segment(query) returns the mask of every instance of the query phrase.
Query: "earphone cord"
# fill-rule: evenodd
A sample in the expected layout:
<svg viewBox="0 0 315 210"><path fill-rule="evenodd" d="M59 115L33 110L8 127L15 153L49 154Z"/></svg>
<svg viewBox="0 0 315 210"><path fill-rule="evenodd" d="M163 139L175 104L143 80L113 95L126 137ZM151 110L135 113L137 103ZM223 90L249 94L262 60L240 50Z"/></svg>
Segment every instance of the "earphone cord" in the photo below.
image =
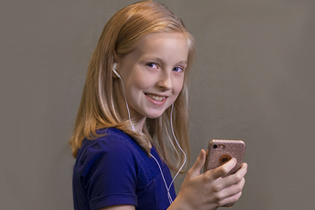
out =
<svg viewBox="0 0 315 210"><path fill-rule="evenodd" d="M117 75L120 80L121 80L123 89L124 97L127 110L130 123L131 123L132 129L133 130L135 131L135 128L131 120L131 117L129 108L126 97L124 84L122 78L121 77Z"/></svg>
<svg viewBox="0 0 315 210"><path fill-rule="evenodd" d="M186 154L185 153L179 144L176 137L174 133L173 124L173 117L172 119L173 114L174 104L172 104L171 115L171 126L172 134L177 145L183 154L184 156L184 161L183 163L175 175L173 179L168 188L168 191L171 187L171 186L178 175L184 166L187 160Z"/></svg>
<svg viewBox="0 0 315 210"><path fill-rule="evenodd" d="M174 133L172 118L173 110L174 106L172 103L171 116L171 128L174 139L177 145L180 149L184 156L184 161L183 163L173 178L169 186L167 186L165 178L163 174L163 172L160 166L160 165L156 159L151 153L151 155L157 164L161 173L163 179L167 192L168 198L171 205L173 201L171 197L170 192L169 192L171 187L179 173L181 171L185 164L187 160L185 152L183 150L179 144L176 137Z"/></svg>
<svg viewBox="0 0 315 210"><path fill-rule="evenodd" d="M167 185L166 181L164 177L163 172L160 166L160 165L155 157L151 154L149 155L154 159L157 164L159 168L160 172L161 173L164 184L167 191L168 201L169 199L170 205L173 201L169 192L169 189Z"/></svg>

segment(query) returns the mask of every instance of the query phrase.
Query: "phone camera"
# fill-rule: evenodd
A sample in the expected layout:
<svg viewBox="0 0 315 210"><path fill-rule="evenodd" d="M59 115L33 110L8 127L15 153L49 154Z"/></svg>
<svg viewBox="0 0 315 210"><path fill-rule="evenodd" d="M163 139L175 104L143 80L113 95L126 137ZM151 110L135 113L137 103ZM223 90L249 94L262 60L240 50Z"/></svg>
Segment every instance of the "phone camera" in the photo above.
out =
<svg viewBox="0 0 315 210"><path fill-rule="evenodd" d="M216 145L213 145L213 147L214 149L218 148L218 145L214 144Z"/></svg>

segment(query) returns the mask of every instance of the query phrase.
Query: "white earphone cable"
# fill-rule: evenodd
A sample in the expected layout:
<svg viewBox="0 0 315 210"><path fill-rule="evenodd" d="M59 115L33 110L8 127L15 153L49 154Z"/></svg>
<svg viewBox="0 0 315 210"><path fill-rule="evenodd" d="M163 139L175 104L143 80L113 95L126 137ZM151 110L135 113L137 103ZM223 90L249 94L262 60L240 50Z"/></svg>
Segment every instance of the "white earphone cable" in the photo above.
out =
<svg viewBox="0 0 315 210"><path fill-rule="evenodd" d="M113 66L113 70L117 77L121 80L122 84L124 97L127 110L128 114L128 117L132 127L132 130L135 131L135 128L131 120L131 117L129 108L126 97L125 89L124 85L123 80L116 70L116 66L117 64Z"/></svg>
<svg viewBox="0 0 315 210"><path fill-rule="evenodd" d="M174 139L177 145L183 154L184 156L184 162L179 169L175 175L173 179L168 188L169 190L171 186L178 175L184 166L187 160L186 154L185 153L179 144L176 137L174 133L173 124L173 117L172 119L174 104L172 104L171 115L171 128Z"/></svg>
<svg viewBox="0 0 315 210"><path fill-rule="evenodd" d="M154 159L157 164L159 169L162 176L163 181L166 189L167 191L168 201L169 199L170 205L173 201L172 199L169 191L169 187L167 185L165 178L163 174L163 172L160 166L160 165L155 157L151 154L149 155Z"/></svg>

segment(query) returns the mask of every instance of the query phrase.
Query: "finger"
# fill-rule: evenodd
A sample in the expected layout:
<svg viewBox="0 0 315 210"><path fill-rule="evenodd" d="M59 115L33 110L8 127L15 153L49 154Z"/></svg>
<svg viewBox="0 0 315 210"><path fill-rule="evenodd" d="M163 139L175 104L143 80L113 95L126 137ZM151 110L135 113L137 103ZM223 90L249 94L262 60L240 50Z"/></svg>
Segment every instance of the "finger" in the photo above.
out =
<svg viewBox="0 0 315 210"><path fill-rule="evenodd" d="M227 187L222 189L219 193L220 193L220 197L225 198L230 197L242 191L245 184L245 180L243 177L238 183L228 186Z"/></svg>
<svg viewBox="0 0 315 210"><path fill-rule="evenodd" d="M247 163L243 163L242 166L236 173L237 174L242 177L244 177L246 175L248 168L248 164Z"/></svg>
<svg viewBox="0 0 315 210"><path fill-rule="evenodd" d="M190 170L189 172L190 176L194 177L195 176L199 175L201 170L205 163L206 155L205 149L204 151L203 148L200 152L200 153L194 164Z"/></svg>
<svg viewBox="0 0 315 210"><path fill-rule="evenodd" d="M220 206L227 207L233 206L235 203L236 202L238 201L242 194L242 191L232 196L226 198L221 201L220 202Z"/></svg>
<svg viewBox="0 0 315 210"><path fill-rule="evenodd" d="M237 162L235 158L232 158L232 159L223 165L215 169L210 171L212 174L213 179L217 179L225 175L235 167L236 163Z"/></svg>
<svg viewBox="0 0 315 210"><path fill-rule="evenodd" d="M230 179L231 184L235 184L242 180L246 174L247 172L248 165L245 163L243 163L242 167L234 174L228 177L229 181Z"/></svg>
<svg viewBox="0 0 315 210"><path fill-rule="evenodd" d="M227 176L219 180L218 179L217 185L217 189L218 191L228 187L231 186L238 184L240 181L244 180L244 177L247 171L247 165L245 162L240 169L234 174Z"/></svg>
<svg viewBox="0 0 315 210"><path fill-rule="evenodd" d="M243 163L241 168L245 167L246 168L246 172L245 175L247 173L248 165L247 163Z"/></svg>

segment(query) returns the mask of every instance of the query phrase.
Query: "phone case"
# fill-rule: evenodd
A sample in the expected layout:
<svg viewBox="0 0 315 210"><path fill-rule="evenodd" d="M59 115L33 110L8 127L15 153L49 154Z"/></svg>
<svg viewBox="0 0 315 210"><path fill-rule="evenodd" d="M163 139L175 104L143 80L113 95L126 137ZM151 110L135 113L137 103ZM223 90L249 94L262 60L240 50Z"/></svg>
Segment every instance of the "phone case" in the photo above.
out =
<svg viewBox="0 0 315 210"><path fill-rule="evenodd" d="M224 176L227 176L236 172L241 166L243 162L244 155L246 146L243 140L226 140L214 139L209 142L208 147L206 162L204 168L204 172L218 167L222 165L227 162L234 157L237 161L236 166L226 175Z"/></svg>

